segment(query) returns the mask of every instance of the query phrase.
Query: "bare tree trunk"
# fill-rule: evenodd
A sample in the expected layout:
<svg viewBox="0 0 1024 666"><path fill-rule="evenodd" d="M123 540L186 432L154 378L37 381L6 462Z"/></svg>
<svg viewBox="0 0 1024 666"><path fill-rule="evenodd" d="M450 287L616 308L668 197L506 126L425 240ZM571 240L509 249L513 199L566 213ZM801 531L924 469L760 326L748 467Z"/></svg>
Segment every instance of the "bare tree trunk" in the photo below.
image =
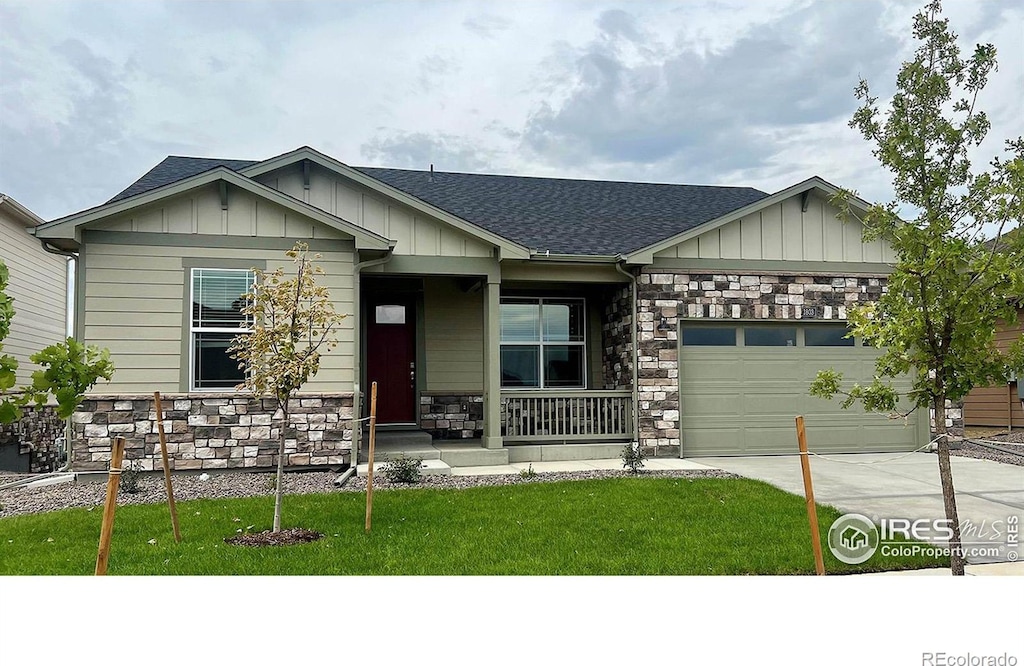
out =
<svg viewBox="0 0 1024 666"><path fill-rule="evenodd" d="M279 532L281 529L281 512L283 492L283 476L285 452L286 432L290 421L289 414L289 400L286 396L283 401L279 398L280 403L283 415L283 420L280 430L277 473L276 484L275 502L273 524L273 532Z"/></svg>
<svg viewBox="0 0 1024 666"><path fill-rule="evenodd" d="M937 446L939 471L946 519L951 523L952 535L949 544L951 551L950 561L952 576L963 576L965 563L961 541L961 533L957 510L955 493L950 461L948 437L946 435L946 412L944 396L938 396L933 399L935 430L938 439Z"/></svg>

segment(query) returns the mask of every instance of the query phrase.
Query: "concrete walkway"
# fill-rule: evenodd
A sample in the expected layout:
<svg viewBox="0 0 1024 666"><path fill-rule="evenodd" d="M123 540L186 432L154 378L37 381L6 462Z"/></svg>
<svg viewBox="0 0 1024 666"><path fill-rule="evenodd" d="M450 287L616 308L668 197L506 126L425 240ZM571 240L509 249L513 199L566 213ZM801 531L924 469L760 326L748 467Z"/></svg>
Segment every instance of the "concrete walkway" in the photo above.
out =
<svg viewBox="0 0 1024 666"><path fill-rule="evenodd" d="M624 470L621 458L610 459L511 463L500 465L462 466L447 466L439 460L423 460L420 473L459 476L477 476L518 474L532 467L535 472L541 473L591 471L600 470ZM715 468L704 464L690 460L666 458L645 460L643 469L653 471L676 470L706 470ZM369 469L367 463L360 463L358 467L358 475L365 475ZM374 468L376 472L380 471L385 461L375 461Z"/></svg>
<svg viewBox="0 0 1024 666"><path fill-rule="evenodd" d="M1024 576L1024 562L1005 562L981 564L969 564L965 566L965 576L991 577L1012 576ZM951 573L949 568L932 568L925 569L879 572L855 575L862 576L945 576L950 577Z"/></svg>
<svg viewBox="0 0 1024 666"><path fill-rule="evenodd" d="M569 472L603 470L624 470L621 458L608 459L568 461L554 461L471 467L452 467L452 476L466 476L508 474L518 474L532 467L536 473L555 472ZM703 470L714 469L714 467L690 460L671 458L645 459L643 469L650 471L679 470Z"/></svg>
<svg viewBox="0 0 1024 666"><path fill-rule="evenodd" d="M834 506L845 512L858 512L877 522L881 518L931 519L945 517L936 455L927 453L909 454L851 454L810 457L816 502ZM986 533L974 537L964 536L965 548L969 540L978 545L1003 545L1002 554L996 558L968 558L973 562L1005 561L1010 556L1005 537L1011 517L1015 517L1018 529L1017 558L1024 558L1024 467L976 459L954 456L951 462L961 525L972 525ZM799 456L778 456L697 458L692 461L750 478L763 480L782 489L803 496L803 487ZM993 542L989 539L993 527L1001 531L1002 538Z"/></svg>

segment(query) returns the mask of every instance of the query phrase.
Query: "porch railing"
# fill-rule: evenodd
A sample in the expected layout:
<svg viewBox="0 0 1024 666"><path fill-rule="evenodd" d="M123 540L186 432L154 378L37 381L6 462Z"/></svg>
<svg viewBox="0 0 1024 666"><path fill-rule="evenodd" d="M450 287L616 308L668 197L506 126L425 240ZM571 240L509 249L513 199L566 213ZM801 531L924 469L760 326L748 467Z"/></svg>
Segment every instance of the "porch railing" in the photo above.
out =
<svg viewBox="0 0 1024 666"><path fill-rule="evenodd" d="M504 440L509 442L524 441L628 441L634 437L634 420L631 391L613 390L580 390L574 391L544 390L540 391L502 391L502 432Z"/></svg>

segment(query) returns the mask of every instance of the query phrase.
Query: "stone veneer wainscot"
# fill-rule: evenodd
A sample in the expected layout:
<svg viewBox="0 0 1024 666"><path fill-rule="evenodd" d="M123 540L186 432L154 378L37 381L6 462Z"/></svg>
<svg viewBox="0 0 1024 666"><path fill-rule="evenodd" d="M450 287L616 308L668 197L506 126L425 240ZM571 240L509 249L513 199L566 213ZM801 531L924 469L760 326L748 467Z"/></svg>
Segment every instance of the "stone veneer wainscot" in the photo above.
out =
<svg viewBox="0 0 1024 666"><path fill-rule="evenodd" d="M848 307L877 300L885 290L885 276L789 275L775 272L736 274L691 272L686 269L643 268L638 278L639 405L638 426L640 443L649 454L674 457L680 454L680 424L678 338L678 319L696 319L783 321L820 320L846 321Z"/></svg>
<svg viewBox="0 0 1024 666"><path fill-rule="evenodd" d="M22 456L28 455L28 471L32 473L42 473L55 471L60 458L56 441L63 436L65 431L65 422L57 416L55 406L32 406L22 408L22 418L18 421L7 424L0 424L0 446L18 447L18 454Z"/></svg>
<svg viewBox="0 0 1024 666"><path fill-rule="evenodd" d="M276 398L256 399L236 394L193 394L163 394L164 426L173 469L271 468L276 465L282 414ZM89 396L72 417L72 468L81 471L106 469L111 457L111 437L121 436L126 438L126 459L136 462L142 470L160 469L160 449L153 396L120 396ZM301 394L291 402L290 426L286 434L286 466L341 465L349 460L353 436L353 396L349 394Z"/></svg>

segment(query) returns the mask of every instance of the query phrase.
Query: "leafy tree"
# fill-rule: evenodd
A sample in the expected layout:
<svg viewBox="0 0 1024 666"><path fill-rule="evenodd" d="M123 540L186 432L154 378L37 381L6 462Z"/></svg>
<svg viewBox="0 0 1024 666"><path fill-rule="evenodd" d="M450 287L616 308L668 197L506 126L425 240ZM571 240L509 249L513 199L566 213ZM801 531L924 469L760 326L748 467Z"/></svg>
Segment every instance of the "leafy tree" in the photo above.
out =
<svg viewBox="0 0 1024 666"><path fill-rule="evenodd" d="M32 385L15 389L18 361L11 355L2 353L3 342L9 334L11 323L15 314L14 300L6 291L9 281L9 271L4 262L0 259L0 423L11 423L21 418L21 408L32 403L43 405L48 401L51 395L57 399L57 414L62 418L68 418L83 400L83 394L101 378L110 380L115 369L109 359L109 351L85 345L69 337L65 342L51 345L30 356L30 360L43 368L32 373Z"/></svg>
<svg viewBox="0 0 1024 666"><path fill-rule="evenodd" d="M863 79L855 90L861 104L849 124L875 145L873 155L892 173L896 201L872 207L861 217L851 207L853 192L844 192L834 198L844 222L855 219L864 225L864 240L887 239L897 256L886 291L877 303L849 311L851 331L882 350L872 384L842 389L842 375L831 370L819 372L810 392L828 398L844 393L844 408L858 401L869 411L896 411L900 397L887 379L908 373L914 381L907 397L914 408L933 408L939 468L946 517L951 523L952 573L962 576L964 565L945 421L947 400L960 400L975 386L1005 383L1012 374L1024 369L1024 337L1003 354L993 347L996 322L1015 320L1015 307L1024 295L1024 235L1003 235L1024 218L1024 139L1006 140L1006 154L993 160L989 171L975 172L968 153L981 143L991 124L975 104L997 62L992 44L977 45L972 55L964 59L938 1L934 0L914 17L913 33L919 44L912 59L901 66L896 83L897 91L885 113ZM913 219L901 219L900 204L917 212ZM984 241L986 230L995 232L995 239Z"/></svg>
<svg viewBox="0 0 1024 666"><path fill-rule="evenodd" d="M253 332L235 336L229 351L246 373L245 382L238 386L238 390L247 390L256 397L273 396L278 400L283 417L280 429L273 531L280 531L286 435L290 420L290 400L319 369L322 353L336 347L335 332L345 315L336 314L326 288L316 284L316 276L323 274L323 269L308 257L308 245L300 240L286 254L296 265L294 277L286 278L282 267L268 273L255 268L256 279L241 312L253 320Z"/></svg>

